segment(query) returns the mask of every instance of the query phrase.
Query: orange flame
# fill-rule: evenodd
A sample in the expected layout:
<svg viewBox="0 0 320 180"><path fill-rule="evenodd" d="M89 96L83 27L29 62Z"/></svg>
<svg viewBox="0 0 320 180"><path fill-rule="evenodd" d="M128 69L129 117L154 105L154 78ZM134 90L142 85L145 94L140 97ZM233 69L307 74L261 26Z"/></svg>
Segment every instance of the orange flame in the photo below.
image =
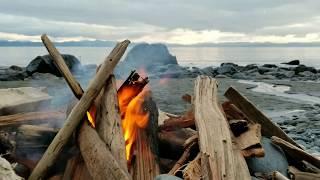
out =
<svg viewBox="0 0 320 180"><path fill-rule="evenodd" d="M88 121L89 121L90 125L94 128L95 128L96 109L95 105L91 105L89 110L86 112Z"/></svg>
<svg viewBox="0 0 320 180"><path fill-rule="evenodd" d="M124 136L126 145L126 159L130 162L132 157L133 151L132 153L132 148L134 145L137 136L137 132L139 128L144 128L146 127L148 123L149 115L143 108L144 97L146 96L146 91L143 91L139 93L140 94L135 97L131 97L137 94L133 88L131 87L124 87L124 88L118 95L120 109L122 121L122 127L124 132Z"/></svg>

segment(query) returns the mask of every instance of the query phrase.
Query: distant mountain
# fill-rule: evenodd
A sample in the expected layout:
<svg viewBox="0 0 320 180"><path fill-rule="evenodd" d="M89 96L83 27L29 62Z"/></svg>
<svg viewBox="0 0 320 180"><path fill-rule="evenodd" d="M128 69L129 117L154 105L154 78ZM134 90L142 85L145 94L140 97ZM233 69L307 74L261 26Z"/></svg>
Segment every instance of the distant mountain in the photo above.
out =
<svg viewBox="0 0 320 180"><path fill-rule="evenodd" d="M226 43L201 43L189 45L175 44L166 44L167 46L172 47L320 47L320 42L302 43L260 43L240 42L230 42ZM116 43L115 41L110 41L96 40L94 41L73 41L59 42L55 42L55 45L58 46L81 47L114 47ZM0 40L0 47L13 47L24 46L37 47L42 46L44 45L40 42L22 41L14 41ZM131 45L135 45L137 43L131 43Z"/></svg>
<svg viewBox="0 0 320 180"><path fill-rule="evenodd" d="M112 47L117 43L114 41L105 41L98 40L94 41L73 41L59 42L55 42L53 43L57 46L69 46L92 47ZM43 46L42 42L21 41L12 41L0 40L0 46L14 46L12 47L19 46L27 46L34 47Z"/></svg>

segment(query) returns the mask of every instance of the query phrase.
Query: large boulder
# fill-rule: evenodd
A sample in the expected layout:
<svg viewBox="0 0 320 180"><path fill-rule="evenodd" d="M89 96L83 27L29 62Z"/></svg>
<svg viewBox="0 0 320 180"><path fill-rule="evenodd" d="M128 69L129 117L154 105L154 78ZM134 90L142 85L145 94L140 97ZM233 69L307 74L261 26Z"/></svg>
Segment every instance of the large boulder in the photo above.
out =
<svg viewBox="0 0 320 180"><path fill-rule="evenodd" d="M60 77L62 76L58 69L56 67L51 56L49 55L45 55L43 56L38 56L30 62L26 68L26 73L27 71L28 75L31 75L36 72L41 73L49 73ZM72 73L74 73L80 70L81 68L81 64L79 60L74 56L73 55L63 54L62 56L65 61L66 64Z"/></svg>
<svg viewBox="0 0 320 180"><path fill-rule="evenodd" d="M9 81L24 80L28 75L25 70L25 68L22 68L18 66L12 66L8 68L6 67L4 67L0 68L0 81Z"/></svg>
<svg viewBox="0 0 320 180"><path fill-rule="evenodd" d="M251 174L258 173L256 172L262 173L266 173L276 171L278 171L285 175L287 175L288 163L285 155L283 151L277 146L273 144L269 138L262 137L261 141L263 147L265 151L265 156L261 158L251 157L253 158L247 158L246 161Z"/></svg>
<svg viewBox="0 0 320 180"><path fill-rule="evenodd" d="M170 54L167 47L163 44L152 44L142 43L134 46L128 53L123 62L126 66L128 66L132 69L138 69L143 68L148 71L150 71L157 66L162 66L172 64L178 65L176 57Z"/></svg>
<svg viewBox="0 0 320 180"><path fill-rule="evenodd" d="M317 70L313 67L309 67L304 65L300 65L298 66L294 68L293 67L293 72L294 70L296 75L297 73L297 75L302 72L307 71L309 71L313 73L317 73Z"/></svg>
<svg viewBox="0 0 320 180"><path fill-rule="evenodd" d="M219 74L226 75L232 75L236 73L237 72L239 71L237 69L238 65L231 63L222 63L220 67L217 69L217 73Z"/></svg>

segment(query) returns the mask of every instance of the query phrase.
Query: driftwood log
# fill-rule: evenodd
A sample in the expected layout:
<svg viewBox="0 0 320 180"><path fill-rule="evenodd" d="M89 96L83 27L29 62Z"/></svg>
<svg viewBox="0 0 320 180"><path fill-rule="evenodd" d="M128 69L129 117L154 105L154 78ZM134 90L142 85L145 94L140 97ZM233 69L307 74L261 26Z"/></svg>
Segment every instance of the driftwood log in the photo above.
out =
<svg viewBox="0 0 320 180"><path fill-rule="evenodd" d="M319 173L317 174L315 173L303 172L299 170L292 166L289 166L289 174L291 178L291 179L296 180L315 180L320 179L320 175Z"/></svg>
<svg viewBox="0 0 320 180"><path fill-rule="evenodd" d="M135 142L136 151L131 173L132 173L133 180L147 180L154 179L154 177L160 174L159 162L158 157L158 142L157 138L158 118L158 109L155 103L152 99L150 91L144 90L136 97L143 101L144 112L145 111L149 113L148 123L146 129L138 129L136 143Z"/></svg>
<svg viewBox="0 0 320 180"><path fill-rule="evenodd" d="M94 129L88 125L88 122L84 122L79 132L79 139L78 137L79 142L80 150L90 174L91 174L92 178L96 180L102 180L106 179L115 180L121 179L125 180L129 180L130 178L129 174L125 171L121 167L117 161L113 156L108 148L103 141L99 136L95 129Z"/></svg>
<svg viewBox="0 0 320 180"><path fill-rule="evenodd" d="M275 136L274 135L271 139L273 143L279 146L292 158L296 160L300 160L300 161L304 160L310 163L318 168L320 168L320 159L317 158L299 148L298 148L292 144L282 139Z"/></svg>
<svg viewBox="0 0 320 180"><path fill-rule="evenodd" d="M81 88L79 83L74 79L71 73L63 58L50 40L45 33L41 37L41 39L46 48L51 56L52 56L54 63L58 68L60 72L66 80L71 89L75 95L78 99L82 96L83 92L82 88Z"/></svg>
<svg viewBox="0 0 320 180"><path fill-rule="evenodd" d="M61 120L65 118L65 114L61 112L57 111L46 111L42 112L33 112L21 113L10 115L4 116L0 116L0 127L10 126L14 126L32 122L37 122L38 125L39 123L39 122L51 120L53 121L57 121Z"/></svg>
<svg viewBox="0 0 320 180"><path fill-rule="evenodd" d="M124 171L128 171L127 166L126 154L125 149L125 144L122 127L119 107L118 100L116 85L116 80L114 76L111 76L107 82L102 92L102 97L100 100L100 105L97 110L97 120L96 118L97 125L97 129L98 133L107 146L109 147L112 154Z"/></svg>
<svg viewBox="0 0 320 180"><path fill-rule="evenodd" d="M195 121L196 126L199 133L199 145L201 156L201 170L203 179L226 179L230 180L243 179L251 179L248 168L245 164L245 161L239 150L237 151L233 151L233 146L228 123L220 107L217 96L217 81L207 76L200 76L195 80L194 93L194 99L193 103L194 107Z"/></svg>
<svg viewBox="0 0 320 180"><path fill-rule="evenodd" d="M54 162L57 158L62 149L69 139L73 132L79 124L85 115L90 106L97 95L99 94L105 83L111 74L114 68L121 58L130 42L127 40L117 44L105 61L98 72L95 77L88 86L88 90L84 93L80 100L73 109L69 115L64 125L60 130L50 145L40 161L39 162L29 178L30 180L34 180L44 178L46 171L52 166Z"/></svg>
<svg viewBox="0 0 320 180"><path fill-rule="evenodd" d="M262 112L251 102L239 92L231 86L225 93L224 95L234 104L247 116L249 120L259 124L261 125L262 135L269 137L273 136L277 136L283 139L300 148L300 146L296 143L278 126L274 123Z"/></svg>

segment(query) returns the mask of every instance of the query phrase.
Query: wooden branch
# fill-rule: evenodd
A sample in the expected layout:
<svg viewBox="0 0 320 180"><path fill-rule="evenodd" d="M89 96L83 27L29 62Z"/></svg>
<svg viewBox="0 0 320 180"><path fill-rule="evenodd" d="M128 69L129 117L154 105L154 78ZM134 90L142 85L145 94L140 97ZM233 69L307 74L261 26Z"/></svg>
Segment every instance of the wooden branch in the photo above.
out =
<svg viewBox="0 0 320 180"><path fill-rule="evenodd" d="M320 175L318 172L318 174L306 172L303 172L299 170L292 166L289 166L289 174L291 175L291 179L296 180L313 180L320 179Z"/></svg>
<svg viewBox="0 0 320 180"><path fill-rule="evenodd" d="M38 121L57 120L61 120L65 118L65 114L61 112L57 111L45 111L43 112L33 112L21 113L10 115L4 116L0 116L0 127L16 125L20 125L24 123L29 123L34 121Z"/></svg>
<svg viewBox="0 0 320 180"><path fill-rule="evenodd" d="M199 137L198 134L196 134L190 137L184 142L183 147L186 148L191 144L194 142L197 142Z"/></svg>
<svg viewBox="0 0 320 180"><path fill-rule="evenodd" d="M111 76L106 84L102 93L102 97L97 112L97 120L96 118L97 125L97 129L98 133L102 139L110 149L112 154L124 171L128 171L127 166L126 154L125 149L125 144L121 121L119 109L118 99L116 87L116 81L114 76Z"/></svg>
<svg viewBox="0 0 320 180"><path fill-rule="evenodd" d="M130 41L126 40L121 43L118 43L115 47L102 65L95 77L88 86L88 90L84 94L80 100L73 109L66 120L64 126L60 130L37 165L29 178L31 180L35 180L43 178L47 170L52 166L54 162L57 158L63 147L66 144L73 132L79 124L89 108L95 98L99 93L107 80L111 74L114 68L121 58L130 42Z"/></svg>
<svg viewBox="0 0 320 180"><path fill-rule="evenodd" d="M207 76L198 76L195 82L194 91L194 106L195 122L199 135L199 145L201 156L201 166L203 179L251 179L248 168L245 166L240 166L236 163L234 163L236 159L242 158L244 160L240 153L234 153L229 126L220 107L217 96L217 81ZM242 177L237 177L238 174L242 174ZM235 171L242 171L240 173Z"/></svg>
<svg viewBox="0 0 320 180"><path fill-rule="evenodd" d="M96 130L90 127L87 122L84 122L79 132L78 142L80 147L80 150L85 162L88 169L93 179L101 180L106 179L115 180L119 179L128 180L130 179L129 174L123 170L111 153L103 141L99 136L96 131Z"/></svg>
<svg viewBox="0 0 320 180"><path fill-rule="evenodd" d="M261 147L257 147L259 148L253 148L241 150L241 152L244 158L245 156L245 158L252 157L263 157L265 156L265 152L263 148Z"/></svg>
<svg viewBox="0 0 320 180"><path fill-rule="evenodd" d="M192 143L188 146L186 148L184 152L180 158L169 172L168 174L173 175L175 175L176 171L179 170L184 163L186 163L187 159L189 158L191 149L196 143L197 142L194 142Z"/></svg>
<svg viewBox="0 0 320 180"><path fill-rule="evenodd" d="M224 95L234 104L247 116L249 120L259 124L261 125L262 135L269 137L273 136L277 136L291 143L300 148L300 146L291 139L285 132L281 130L281 128L274 123L262 112L251 102L237 91L237 90L232 87L230 87L225 93Z"/></svg>
<svg viewBox="0 0 320 180"><path fill-rule="evenodd" d="M183 179L188 180L202 179L201 174L201 157L200 152L196 157L195 159L188 163L188 164L184 170L183 171Z"/></svg>
<svg viewBox="0 0 320 180"><path fill-rule="evenodd" d="M290 180L288 178L279 172L277 171L273 171L268 177L268 179L281 180Z"/></svg>
<svg viewBox="0 0 320 180"><path fill-rule="evenodd" d="M223 103L222 104L223 109L227 116L231 118L232 119L239 120L243 120L243 119L247 120L247 118L242 111L229 101L227 101Z"/></svg>
<svg viewBox="0 0 320 180"><path fill-rule="evenodd" d="M292 158L296 160L300 160L300 161L304 160L310 163L318 168L320 168L320 159L317 158L306 152L301 149L298 148L292 144L278 137L274 136L273 135L271 139L273 143L279 146Z"/></svg>
<svg viewBox="0 0 320 180"><path fill-rule="evenodd" d="M189 127L194 126L195 123L194 118L194 114L192 109L185 112L186 113L181 116L177 117L169 117L168 119L164 120L163 124L162 124L158 127L162 130L170 130L178 128L185 128Z"/></svg>
<svg viewBox="0 0 320 180"><path fill-rule="evenodd" d="M56 48L47 36L48 35L44 34L41 37L41 39L43 43L47 49L49 53L52 57L54 61L54 63L58 68L60 72L66 80L68 84L71 88L73 92L78 99L80 99L83 93L83 91L79 83L75 80L70 71L63 58Z"/></svg>

